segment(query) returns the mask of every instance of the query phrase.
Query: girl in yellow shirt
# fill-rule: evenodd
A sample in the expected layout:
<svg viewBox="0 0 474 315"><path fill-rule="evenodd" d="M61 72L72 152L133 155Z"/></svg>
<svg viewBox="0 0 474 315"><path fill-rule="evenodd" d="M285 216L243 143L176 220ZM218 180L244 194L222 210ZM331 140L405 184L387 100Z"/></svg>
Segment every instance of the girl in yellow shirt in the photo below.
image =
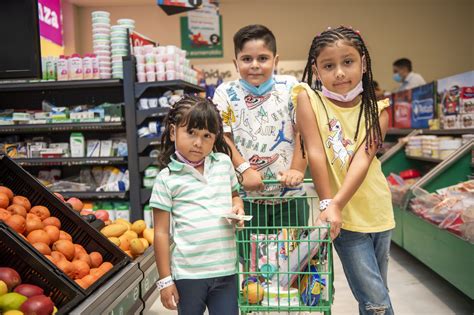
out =
<svg viewBox="0 0 474 315"><path fill-rule="evenodd" d="M296 119L298 128L302 135L305 151L308 156L311 173L320 201L320 219L331 223L331 235L353 294L358 302L360 314L394 314L387 288L387 272L391 233L395 225L389 187L381 170L381 165L375 154L382 144L388 125L388 114L385 110L389 105L387 101L377 102L373 84L370 55L360 33L351 28L341 27L329 29L316 36L312 42L303 78L306 82L295 86L292 92L293 102L296 107ZM313 90L313 79L316 79L317 90Z"/></svg>

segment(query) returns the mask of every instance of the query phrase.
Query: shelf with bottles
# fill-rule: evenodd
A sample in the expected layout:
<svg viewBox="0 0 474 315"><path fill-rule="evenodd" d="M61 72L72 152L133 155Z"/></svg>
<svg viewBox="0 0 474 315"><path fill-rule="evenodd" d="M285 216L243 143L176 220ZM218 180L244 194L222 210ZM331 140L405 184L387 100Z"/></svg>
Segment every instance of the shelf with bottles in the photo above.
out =
<svg viewBox="0 0 474 315"><path fill-rule="evenodd" d="M98 79L96 80L80 80L58 81L4 81L0 83L0 93L10 92L14 92L21 91L19 92L35 91L58 90L84 89L111 88L122 88L122 80L118 79Z"/></svg>

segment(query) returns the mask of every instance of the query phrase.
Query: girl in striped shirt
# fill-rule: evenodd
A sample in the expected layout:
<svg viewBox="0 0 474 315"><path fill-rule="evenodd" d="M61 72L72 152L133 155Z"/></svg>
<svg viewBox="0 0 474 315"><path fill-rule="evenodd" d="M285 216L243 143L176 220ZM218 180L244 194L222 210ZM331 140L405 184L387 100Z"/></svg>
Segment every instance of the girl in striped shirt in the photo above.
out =
<svg viewBox="0 0 474 315"><path fill-rule="evenodd" d="M155 241L154 245L156 261L160 277L158 284L162 303L167 309L178 310L178 314L203 314L207 306L210 314L238 314L237 296L238 292L236 271L237 262L235 232L235 225L243 226L243 220L229 220L224 217L230 213L244 215L243 203L238 193L239 184L229 155L230 151L224 139L222 121L215 105L210 100L188 95L174 105L165 120L166 128L162 138L162 145L159 164L162 169L156 179L150 201L154 214ZM172 228L173 249L170 254L170 224Z"/></svg>

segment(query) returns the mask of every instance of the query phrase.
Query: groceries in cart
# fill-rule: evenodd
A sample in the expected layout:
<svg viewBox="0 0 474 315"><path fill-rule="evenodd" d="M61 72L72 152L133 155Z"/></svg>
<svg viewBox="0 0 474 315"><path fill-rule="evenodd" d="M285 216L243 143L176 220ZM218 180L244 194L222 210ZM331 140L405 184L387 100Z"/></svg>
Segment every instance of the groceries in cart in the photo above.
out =
<svg viewBox="0 0 474 315"><path fill-rule="evenodd" d="M248 267L249 273L248 277L243 280L242 285L244 301L250 304L260 304L264 306L278 307L282 306L297 307L302 305L311 306L318 305L322 292L326 286L327 266L326 262L327 228L303 228L282 228L271 234L250 234L249 263Z"/></svg>

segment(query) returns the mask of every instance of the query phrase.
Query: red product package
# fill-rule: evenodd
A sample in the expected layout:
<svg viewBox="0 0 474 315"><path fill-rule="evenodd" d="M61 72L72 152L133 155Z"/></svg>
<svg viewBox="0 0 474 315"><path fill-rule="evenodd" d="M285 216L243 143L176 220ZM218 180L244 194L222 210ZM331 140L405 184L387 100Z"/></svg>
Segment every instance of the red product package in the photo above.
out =
<svg viewBox="0 0 474 315"><path fill-rule="evenodd" d="M411 90L407 90L398 92L393 95L394 111L394 128L411 128L411 106L412 108L411 99Z"/></svg>
<svg viewBox="0 0 474 315"><path fill-rule="evenodd" d="M416 178L421 176L421 173L417 170L413 169L410 169L402 171L399 173L400 177L401 177L406 180L407 179Z"/></svg>

